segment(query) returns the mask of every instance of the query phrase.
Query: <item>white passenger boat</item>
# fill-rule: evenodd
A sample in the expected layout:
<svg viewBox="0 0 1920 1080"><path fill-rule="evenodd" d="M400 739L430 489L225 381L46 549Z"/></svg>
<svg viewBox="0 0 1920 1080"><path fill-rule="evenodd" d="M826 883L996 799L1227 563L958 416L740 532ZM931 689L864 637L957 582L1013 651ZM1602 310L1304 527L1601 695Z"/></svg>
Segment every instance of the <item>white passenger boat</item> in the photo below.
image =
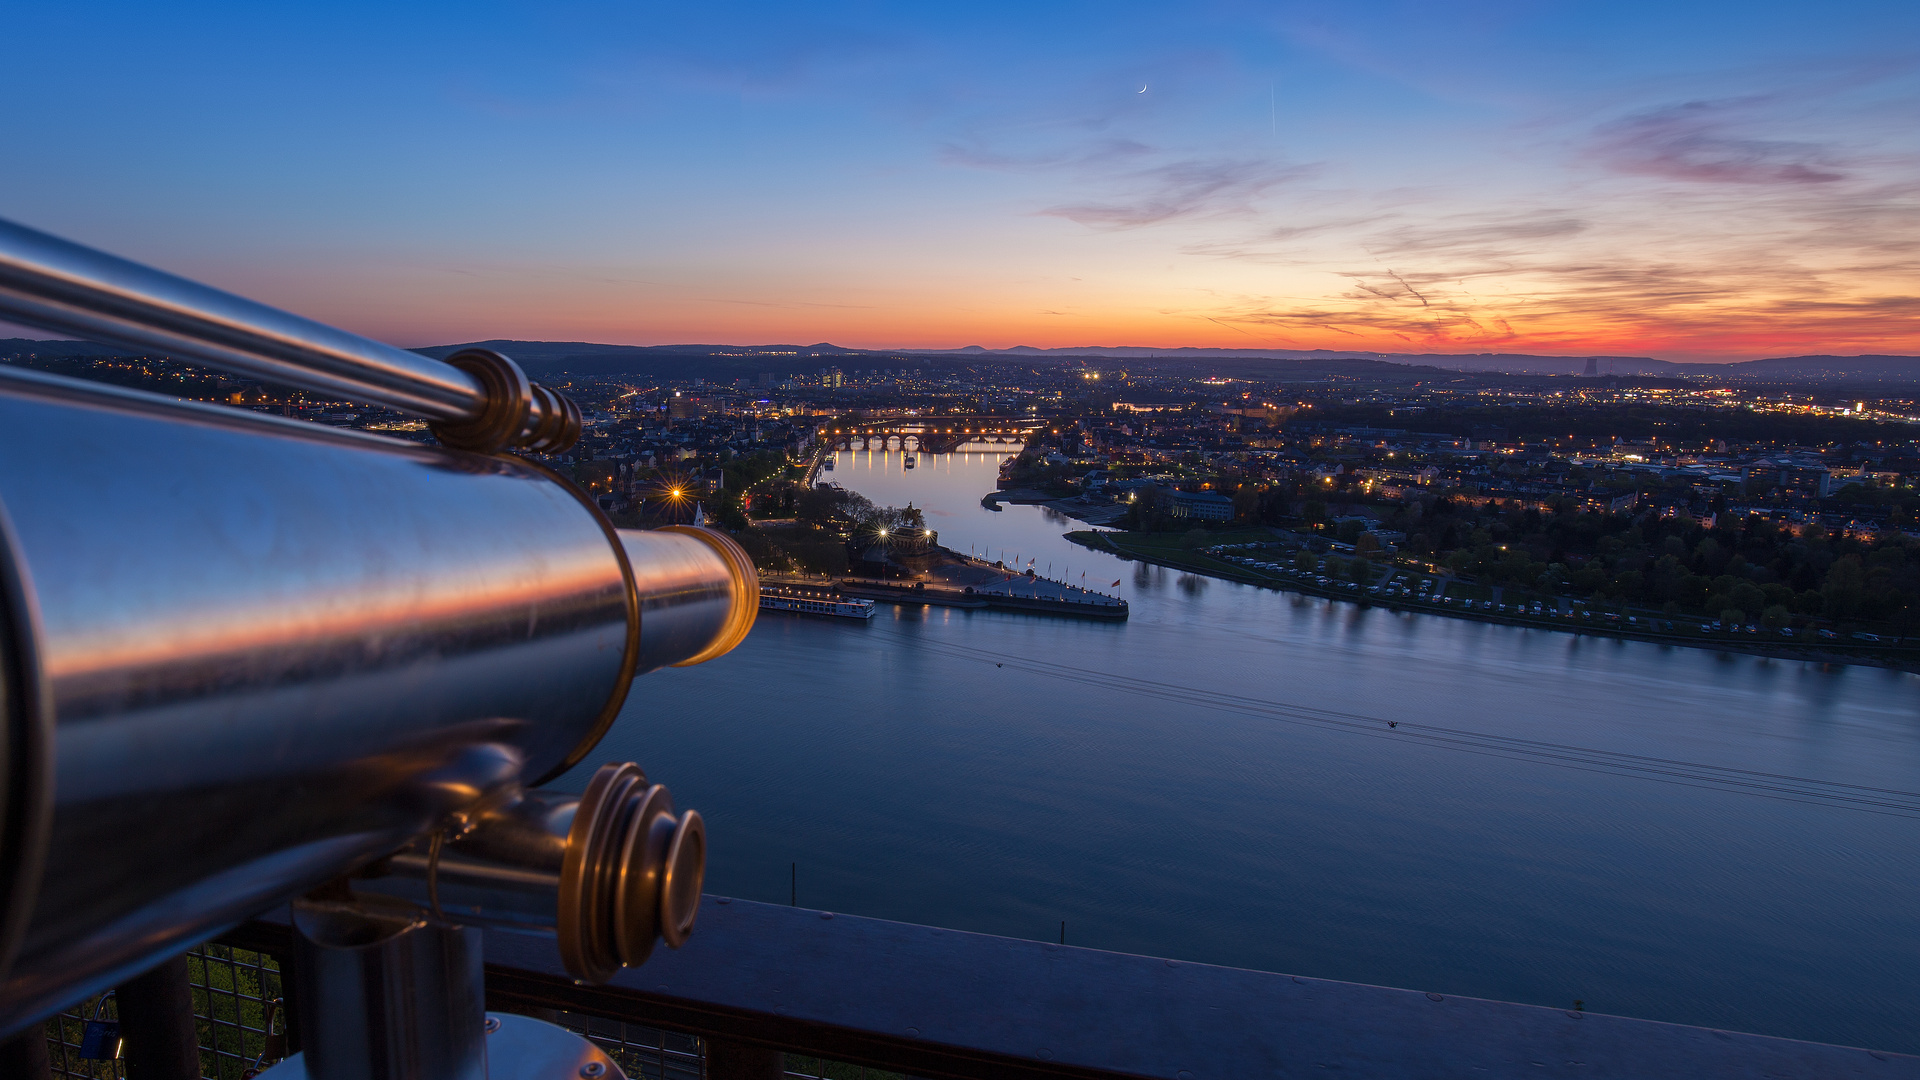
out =
<svg viewBox="0 0 1920 1080"><path fill-rule="evenodd" d="M781 611L861 619L873 618L875 606L873 600L853 599L831 595L811 595L772 591L762 588L759 607L764 611Z"/></svg>

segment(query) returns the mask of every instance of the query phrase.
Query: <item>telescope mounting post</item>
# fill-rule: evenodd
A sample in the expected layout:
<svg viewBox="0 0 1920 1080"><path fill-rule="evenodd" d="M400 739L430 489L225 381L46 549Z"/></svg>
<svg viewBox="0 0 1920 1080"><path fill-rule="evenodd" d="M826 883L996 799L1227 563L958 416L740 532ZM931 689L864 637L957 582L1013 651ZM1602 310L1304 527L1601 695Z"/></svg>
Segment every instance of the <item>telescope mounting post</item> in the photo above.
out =
<svg viewBox="0 0 1920 1080"><path fill-rule="evenodd" d="M295 948L293 969L304 1050L262 1074L260 1080L624 1080L618 1065L593 1043L556 1025L525 1017L486 1013L481 932L439 919L410 903L380 896L354 896L341 888L339 898L313 896L294 903Z"/></svg>

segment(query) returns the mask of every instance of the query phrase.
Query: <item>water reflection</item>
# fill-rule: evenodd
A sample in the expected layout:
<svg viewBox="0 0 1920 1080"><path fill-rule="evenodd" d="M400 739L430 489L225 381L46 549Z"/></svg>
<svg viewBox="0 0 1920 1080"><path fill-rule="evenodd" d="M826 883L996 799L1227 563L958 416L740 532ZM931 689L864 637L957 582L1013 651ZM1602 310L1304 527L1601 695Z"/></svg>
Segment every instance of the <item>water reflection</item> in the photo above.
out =
<svg viewBox="0 0 1920 1080"><path fill-rule="evenodd" d="M1920 774L1920 713L1913 675L1759 659L1373 609L1165 570L1066 543L1059 516L1036 506L980 507L1003 454L922 455L915 471L882 452L841 453L833 478L879 503L926 507L948 546L1054 562L1129 598L1133 618L1113 625L999 612L887 607L870 624L766 617L732 658L646 677L595 760L634 758L707 816L713 837L712 890L785 903L789 864L797 861L802 905L1040 939L1069 919L1081 944L1240 966L1564 1006L1892 1049L1920 1050L1910 1019L1920 975L1920 933L1912 916L1920 865L1920 820L1772 794L1710 789L1678 775L1601 773L1569 761L1407 739L1413 725L1908 792ZM1382 717L1378 725L1328 726L1312 717Z"/></svg>

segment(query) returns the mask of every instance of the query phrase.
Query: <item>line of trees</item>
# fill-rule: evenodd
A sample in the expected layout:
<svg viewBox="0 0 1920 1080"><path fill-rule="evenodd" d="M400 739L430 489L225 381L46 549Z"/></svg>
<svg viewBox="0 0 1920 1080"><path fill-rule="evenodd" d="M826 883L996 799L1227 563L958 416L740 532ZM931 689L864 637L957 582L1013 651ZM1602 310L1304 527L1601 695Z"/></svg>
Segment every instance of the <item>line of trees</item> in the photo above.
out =
<svg viewBox="0 0 1920 1080"><path fill-rule="evenodd" d="M1880 622L1904 634L1920 628L1920 542L1901 534L1870 539L1829 533L1819 526L1794 527L1754 516L1709 526L1684 516L1539 510L1531 507L1478 507L1441 498L1426 506L1411 503L1394 522L1408 533L1407 549L1488 584L1617 604L1629 604L1734 621L1753 619L1777 626L1819 618L1841 623Z"/></svg>

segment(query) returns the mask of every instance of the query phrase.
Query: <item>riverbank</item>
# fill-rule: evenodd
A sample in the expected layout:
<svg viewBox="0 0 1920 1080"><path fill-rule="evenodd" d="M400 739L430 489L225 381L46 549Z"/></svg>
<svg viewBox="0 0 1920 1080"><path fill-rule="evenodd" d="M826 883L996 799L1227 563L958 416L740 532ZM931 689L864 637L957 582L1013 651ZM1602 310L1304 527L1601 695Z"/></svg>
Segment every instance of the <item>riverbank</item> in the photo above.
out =
<svg viewBox="0 0 1920 1080"><path fill-rule="evenodd" d="M1126 533L1083 530L1064 534L1071 543L1128 559L1235 582L1399 611L1596 637L1607 637L1706 650L1828 664L1853 664L1920 673L1920 647L1866 643L1823 642L1817 645L1741 639L1739 631L1664 630L1588 621L1568 609L1538 614L1472 609L1431 599L1414 596L1372 596L1353 583L1264 571L1235 563L1203 550L1182 548L1172 536L1159 543ZM1210 539L1210 545L1230 544L1249 539L1271 539L1271 531L1262 529L1220 534ZM1696 626L1698 618L1666 620L1678 626Z"/></svg>
<svg viewBox="0 0 1920 1080"><path fill-rule="evenodd" d="M1096 500L1081 496L1059 497L1035 488L1014 488L992 491L981 498L981 505L988 510L1000 512L1002 502L1014 505L1038 505L1095 526L1112 526L1126 516L1127 506L1104 500Z"/></svg>

